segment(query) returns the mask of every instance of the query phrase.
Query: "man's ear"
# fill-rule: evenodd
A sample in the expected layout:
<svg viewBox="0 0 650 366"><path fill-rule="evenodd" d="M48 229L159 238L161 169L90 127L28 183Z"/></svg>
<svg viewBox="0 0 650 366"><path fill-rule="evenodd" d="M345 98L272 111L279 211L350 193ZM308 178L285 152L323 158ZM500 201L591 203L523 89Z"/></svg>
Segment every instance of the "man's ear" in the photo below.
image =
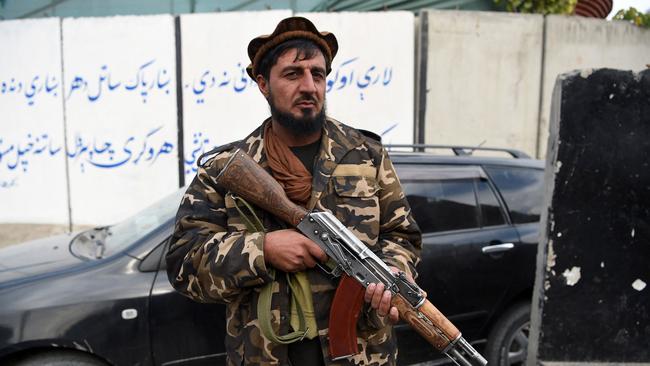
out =
<svg viewBox="0 0 650 366"><path fill-rule="evenodd" d="M265 78L260 74L259 73L256 77L256 81L259 89L266 99L268 99L269 93L269 86Z"/></svg>

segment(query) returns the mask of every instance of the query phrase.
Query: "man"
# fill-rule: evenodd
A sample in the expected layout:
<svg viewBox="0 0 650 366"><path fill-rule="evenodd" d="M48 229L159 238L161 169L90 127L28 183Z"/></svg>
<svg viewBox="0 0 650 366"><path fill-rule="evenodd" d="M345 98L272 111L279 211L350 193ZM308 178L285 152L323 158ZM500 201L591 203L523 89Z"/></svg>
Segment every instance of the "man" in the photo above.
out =
<svg viewBox="0 0 650 366"><path fill-rule="evenodd" d="M331 212L361 240L390 265L414 277L421 244L420 232L412 217L391 162L376 136L356 130L325 116L326 77L338 47L334 34L319 31L307 18L294 17L282 20L271 35L258 37L249 42L248 51L251 61L248 71L269 103L272 116L243 140L218 149L202 164L181 203L167 261L170 281L178 291L200 302L219 302L227 304L226 347L229 365L251 364L310 365L326 364L393 365L396 359L396 343L391 324L398 320L397 310L390 306L390 293L380 285L370 284L365 293L366 304L357 323L359 354L334 362L328 358L328 332L329 310L339 279L330 276L316 266L326 261L326 255L315 243L269 214L249 205L216 184L219 167L232 156L235 147L240 148L271 173L282 186L290 199L306 208ZM271 301L263 302L267 294Z"/></svg>

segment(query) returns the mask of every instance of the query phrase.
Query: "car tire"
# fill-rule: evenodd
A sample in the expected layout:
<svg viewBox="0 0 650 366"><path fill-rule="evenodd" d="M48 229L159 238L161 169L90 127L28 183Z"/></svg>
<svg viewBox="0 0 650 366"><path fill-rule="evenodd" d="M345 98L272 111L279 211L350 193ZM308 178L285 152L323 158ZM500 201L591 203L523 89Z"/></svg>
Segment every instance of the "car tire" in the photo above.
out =
<svg viewBox="0 0 650 366"><path fill-rule="evenodd" d="M91 355L80 352L72 351L54 351L50 352L46 352L28 356L19 360L11 364L14 366L104 366L108 365L104 362Z"/></svg>
<svg viewBox="0 0 650 366"><path fill-rule="evenodd" d="M512 366L525 365L529 337L530 321L530 305L527 303L519 303L509 308L499 319L495 324L489 333L486 348L487 361L489 366Z"/></svg>

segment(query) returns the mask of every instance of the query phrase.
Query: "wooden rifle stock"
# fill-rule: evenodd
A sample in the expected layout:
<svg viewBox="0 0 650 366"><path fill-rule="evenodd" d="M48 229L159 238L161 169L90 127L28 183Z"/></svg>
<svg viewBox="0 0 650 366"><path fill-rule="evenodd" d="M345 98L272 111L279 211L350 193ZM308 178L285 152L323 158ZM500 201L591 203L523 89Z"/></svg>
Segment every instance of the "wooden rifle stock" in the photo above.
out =
<svg viewBox="0 0 650 366"><path fill-rule="evenodd" d="M244 152L238 149L230 159L224 166L216 179L218 184L248 201L271 213L285 222L295 227L308 212L305 208L295 204L287 197L285 191L273 177Z"/></svg>

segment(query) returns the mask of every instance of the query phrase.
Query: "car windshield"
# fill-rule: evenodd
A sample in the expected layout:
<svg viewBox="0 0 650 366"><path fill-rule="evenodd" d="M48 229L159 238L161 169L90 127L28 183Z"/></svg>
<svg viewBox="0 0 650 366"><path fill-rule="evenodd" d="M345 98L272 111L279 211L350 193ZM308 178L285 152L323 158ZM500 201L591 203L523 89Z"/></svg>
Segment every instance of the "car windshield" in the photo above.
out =
<svg viewBox="0 0 650 366"><path fill-rule="evenodd" d="M186 188L181 188L120 223L111 226L99 227L82 232L73 239L70 245L70 250L74 255L84 259L100 259L122 251L149 234L174 217Z"/></svg>

